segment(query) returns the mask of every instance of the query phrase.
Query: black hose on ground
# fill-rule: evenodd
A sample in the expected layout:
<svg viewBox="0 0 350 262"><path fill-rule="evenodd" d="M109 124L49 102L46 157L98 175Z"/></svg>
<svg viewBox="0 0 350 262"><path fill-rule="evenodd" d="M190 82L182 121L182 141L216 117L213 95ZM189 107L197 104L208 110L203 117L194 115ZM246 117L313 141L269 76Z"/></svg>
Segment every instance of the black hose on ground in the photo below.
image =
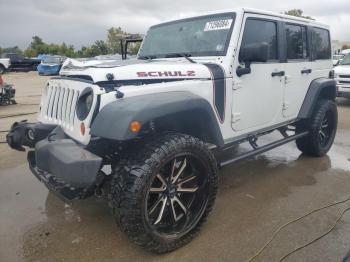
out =
<svg viewBox="0 0 350 262"><path fill-rule="evenodd" d="M0 119L2 119L14 117L28 115L36 114L39 112L31 112L27 113L21 113L9 115L1 116Z"/></svg>

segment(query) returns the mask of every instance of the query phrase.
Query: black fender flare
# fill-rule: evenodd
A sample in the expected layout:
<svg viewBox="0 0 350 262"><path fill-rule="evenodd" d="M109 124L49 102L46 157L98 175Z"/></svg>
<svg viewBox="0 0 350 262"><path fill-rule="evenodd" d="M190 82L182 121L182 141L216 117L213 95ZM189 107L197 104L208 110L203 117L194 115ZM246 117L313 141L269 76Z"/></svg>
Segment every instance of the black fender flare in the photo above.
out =
<svg viewBox="0 0 350 262"><path fill-rule="evenodd" d="M130 123L133 121L139 121L143 126L153 120L171 118L177 128L169 131L183 132L200 138L205 142L219 146L223 146L224 142L217 118L212 107L208 101L201 97L186 91L176 91L174 92L169 92L150 94L124 98L108 104L98 113L91 126L91 135L97 136L103 138L119 141L126 141L138 137L139 133L132 133L130 130ZM187 126L183 129L183 123L187 120L191 128ZM198 136L199 132L203 134L203 137Z"/></svg>
<svg viewBox="0 0 350 262"><path fill-rule="evenodd" d="M307 92L300 110L298 116L299 119L307 119L311 117L318 100L321 98L324 98L329 99L334 101L335 100L337 91L336 90L336 82L334 79L326 78L319 78L312 81Z"/></svg>

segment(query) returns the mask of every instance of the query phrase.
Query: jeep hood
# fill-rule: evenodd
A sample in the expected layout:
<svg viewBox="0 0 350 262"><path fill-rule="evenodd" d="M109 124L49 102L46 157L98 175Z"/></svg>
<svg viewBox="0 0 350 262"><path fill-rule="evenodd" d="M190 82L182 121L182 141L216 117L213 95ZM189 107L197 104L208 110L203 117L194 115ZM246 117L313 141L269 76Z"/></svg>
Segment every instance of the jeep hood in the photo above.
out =
<svg viewBox="0 0 350 262"><path fill-rule="evenodd" d="M142 60L134 59L119 61L107 61L96 63L91 62L87 65L82 67L74 66L70 68L66 66L62 68L60 75L74 77L74 76L81 77L85 79L89 79L96 83L101 82L129 80L134 80L138 81L147 80L169 81L199 79L211 79L211 72L209 69L207 64L197 63L192 63L186 59L180 58L182 59L162 60Z"/></svg>
<svg viewBox="0 0 350 262"><path fill-rule="evenodd" d="M345 74L350 75L350 65L338 65L340 66L336 66L334 69L335 74Z"/></svg>

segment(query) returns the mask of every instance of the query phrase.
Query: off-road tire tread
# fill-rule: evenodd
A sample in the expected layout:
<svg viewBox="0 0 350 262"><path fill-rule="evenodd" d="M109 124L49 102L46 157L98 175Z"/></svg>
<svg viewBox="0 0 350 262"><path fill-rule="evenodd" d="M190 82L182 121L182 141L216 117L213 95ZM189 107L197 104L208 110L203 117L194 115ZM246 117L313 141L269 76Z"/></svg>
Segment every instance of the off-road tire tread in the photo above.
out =
<svg viewBox="0 0 350 262"><path fill-rule="evenodd" d="M322 122L325 112L330 109L337 111L336 103L331 100L320 99L317 104L311 118L306 121L301 122L297 127L297 133L306 130L307 130L311 133L307 136L296 140L297 148L306 155L318 157L322 156L326 154L330 148L320 148L318 140L318 135L319 127ZM334 137L331 139L334 140ZM334 142L332 141L331 145ZM337 113L335 116L337 117Z"/></svg>
<svg viewBox="0 0 350 262"><path fill-rule="evenodd" d="M206 220L208 215L212 209L215 199L217 191L217 166L216 159L203 142L198 139L188 135L175 133L166 133L157 138L153 137L141 141L127 152L123 152L123 156L113 168L113 177L111 181L111 203L113 215L117 224L129 237L133 242L149 251L157 253L165 253L177 249L191 241L199 231L202 225ZM206 163L210 166L209 179L209 184L211 189L206 209L195 227L185 235L178 239L169 241L164 241L153 235L147 230L142 218L142 191L146 185L148 185L152 169L161 165L160 159L177 149L184 147L191 147L199 154L207 159Z"/></svg>

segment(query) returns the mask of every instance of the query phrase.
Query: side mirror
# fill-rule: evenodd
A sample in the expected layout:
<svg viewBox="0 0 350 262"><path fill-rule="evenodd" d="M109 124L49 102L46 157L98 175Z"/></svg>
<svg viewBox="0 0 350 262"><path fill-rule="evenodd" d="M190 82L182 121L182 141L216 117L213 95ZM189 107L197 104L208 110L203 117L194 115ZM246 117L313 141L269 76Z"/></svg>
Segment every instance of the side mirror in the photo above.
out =
<svg viewBox="0 0 350 262"><path fill-rule="evenodd" d="M237 68L236 73L239 77L245 74L250 74L251 70L250 66L252 62L267 62L268 58L268 45L265 41L261 43L255 44L250 44L245 46L241 48L239 55L239 61L245 64L245 68L239 67Z"/></svg>

